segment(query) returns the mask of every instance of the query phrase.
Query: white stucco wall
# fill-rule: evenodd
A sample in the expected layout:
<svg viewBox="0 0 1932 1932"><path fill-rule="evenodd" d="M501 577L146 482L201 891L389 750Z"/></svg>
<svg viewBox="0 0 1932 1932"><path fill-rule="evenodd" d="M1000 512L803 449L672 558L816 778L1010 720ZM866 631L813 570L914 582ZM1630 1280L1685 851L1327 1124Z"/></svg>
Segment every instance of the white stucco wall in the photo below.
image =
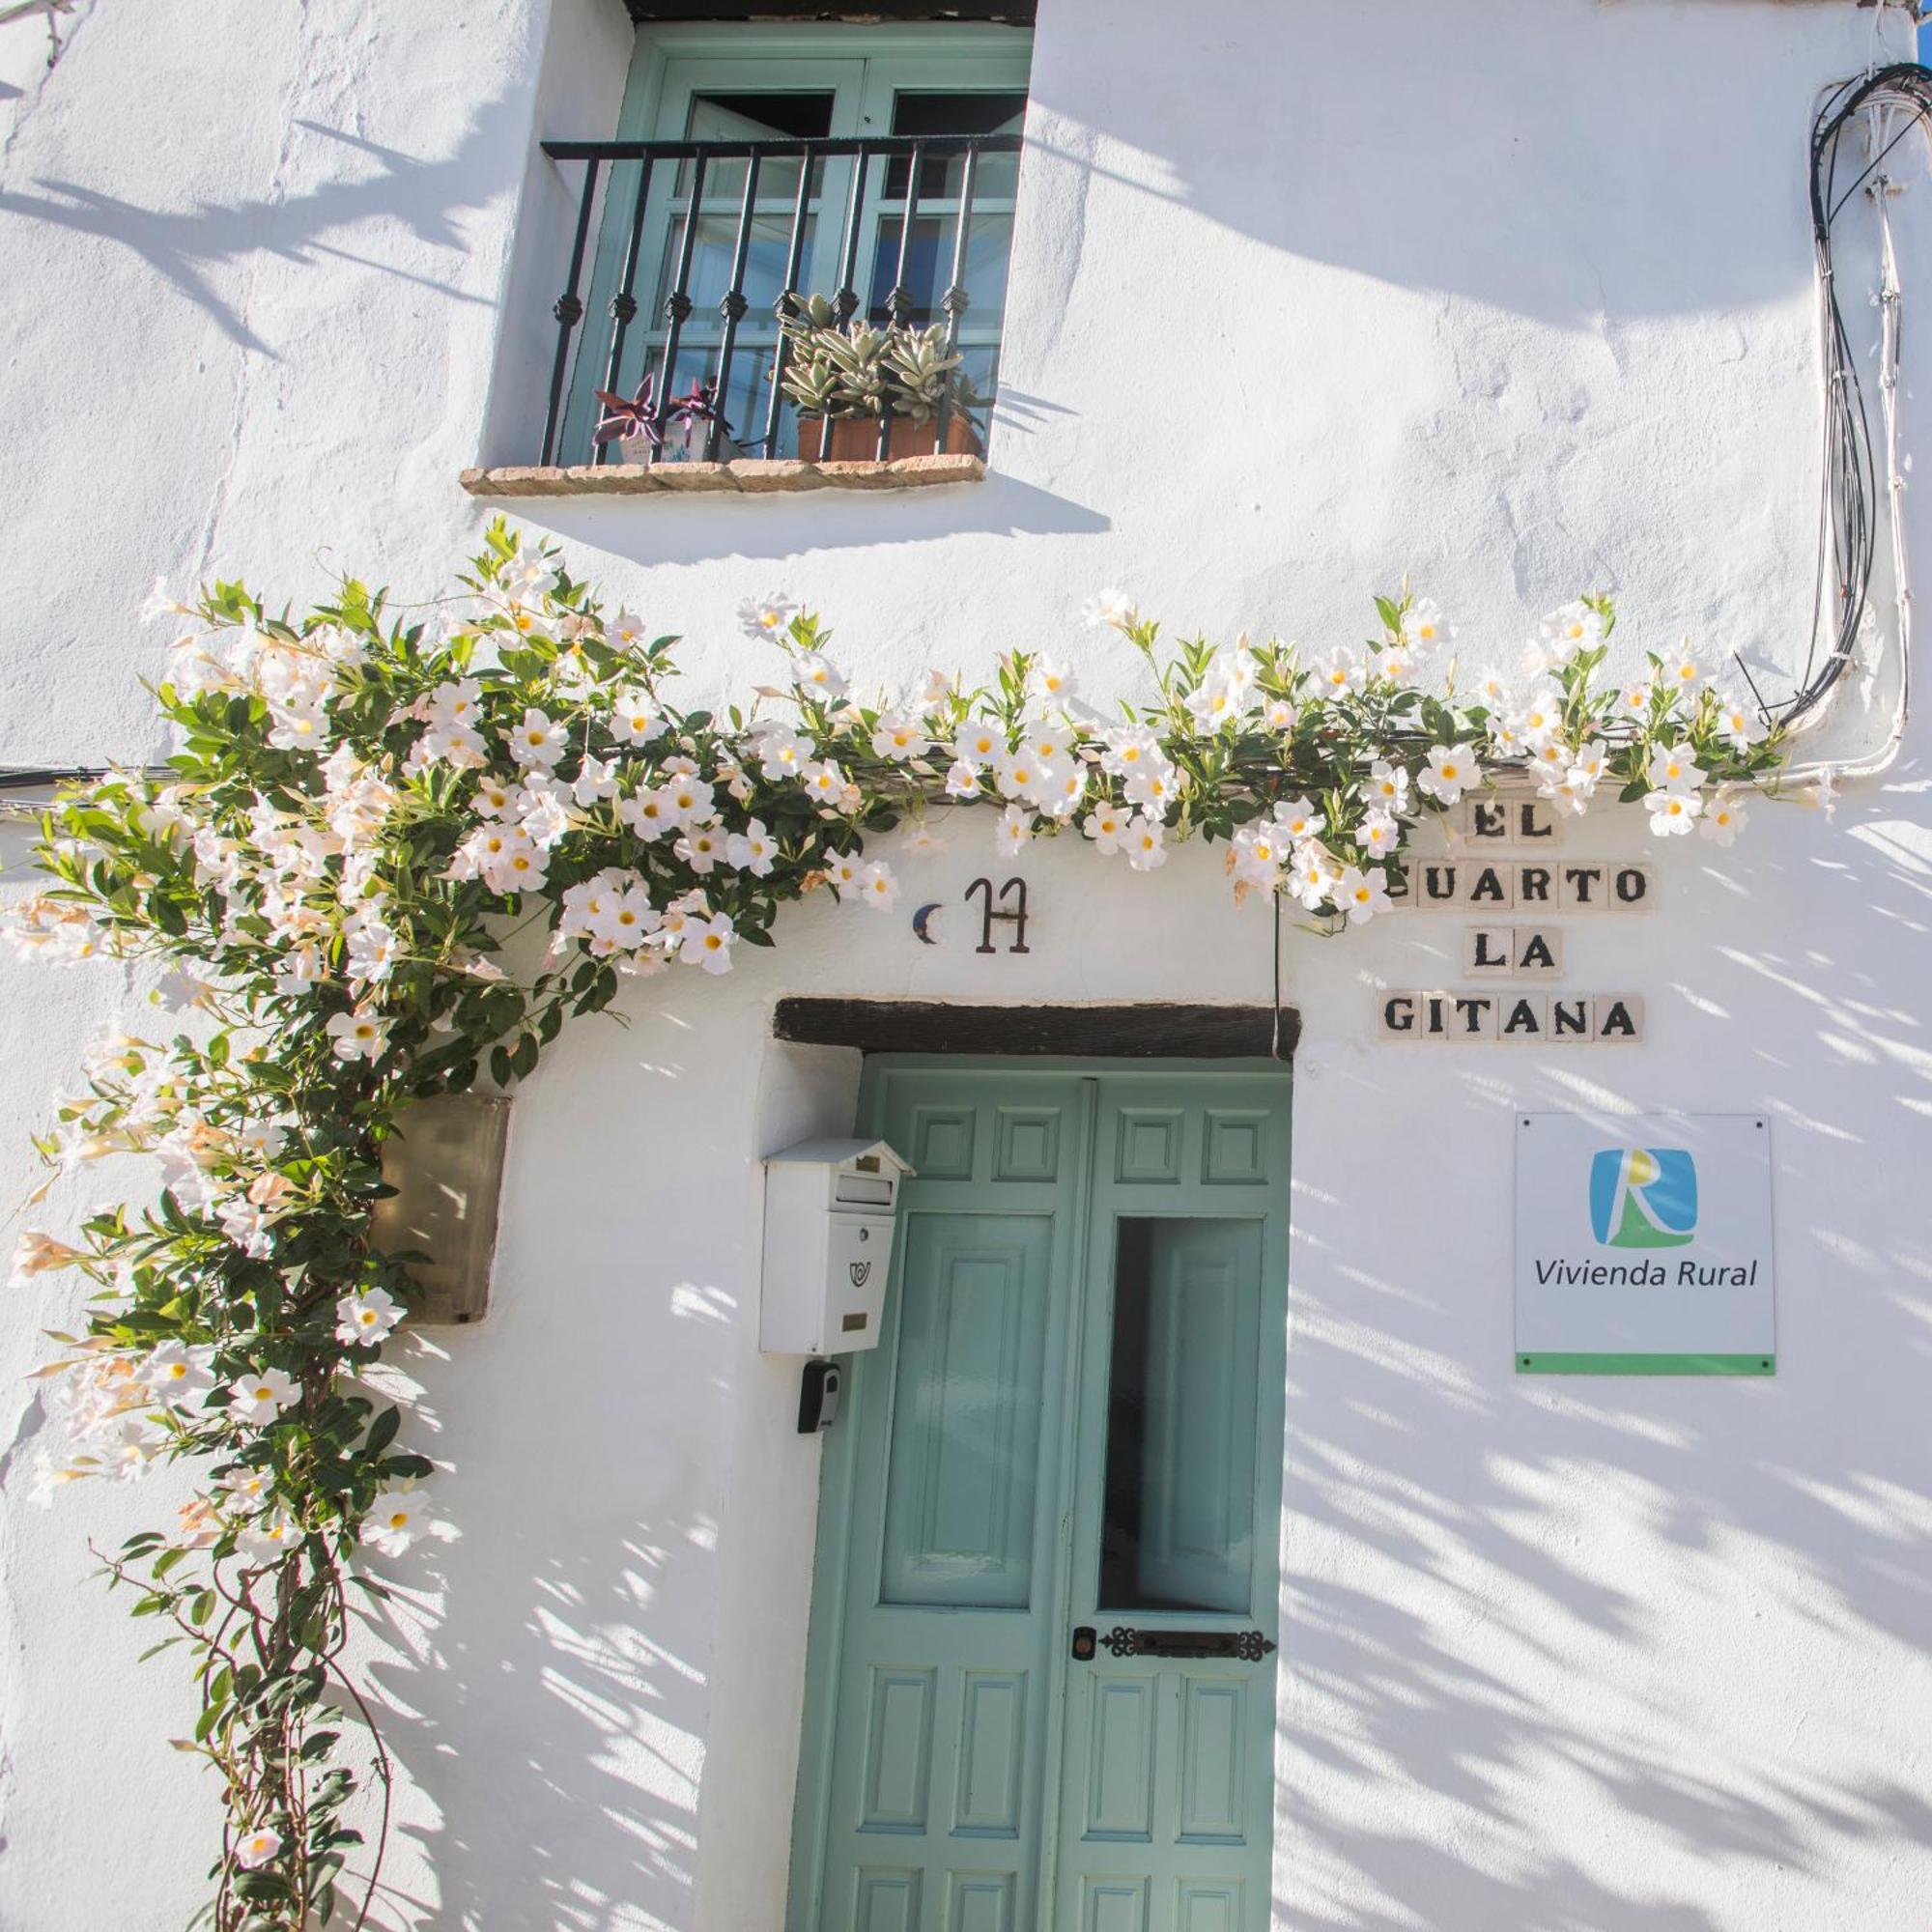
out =
<svg viewBox="0 0 1932 1932"><path fill-rule="evenodd" d="M1932 1428L1924 1396L1932 1255L1912 1192L1931 1154L1920 991L1932 825L1918 728L1890 773L1821 814L1767 809L1721 867L1702 843L1661 856L1662 907L1643 922L1569 923L1569 982L1647 995L1648 1042L1605 1053L1375 1047L1369 989L1452 980L1463 922L1392 921L1344 942L1290 941L1286 982L1307 1024L1297 1070L1275 1909L1283 1927L1888 1932L1932 1919L1932 1818L1923 1790ZM1818 425L1804 141L1817 87L1864 66L1880 23L1868 10L1724 0L1487 0L1452 9L1342 9L1315 0L1042 0L993 476L925 496L534 504L582 570L690 640L696 689L741 689L762 674L729 617L741 596L781 584L826 611L862 683L899 682L1020 642L1077 652L1096 696L1131 683L1124 651L1073 623L1082 598L1114 582L1179 624L1347 641L1405 570L1458 613L1468 654L1510 661L1535 613L1583 584L1624 599L1628 648L1696 634L1795 663L1808 620ZM751 1928L780 1922L804 1646L817 1452L792 1435L793 1369L755 1353L756 1156L850 1113L853 1059L771 1043L770 1004L792 992L1077 1000L1266 998L1266 919L1230 906L1216 854L1190 850L1144 880L1063 844L1028 855L1037 918L1026 960L918 948L904 923L813 907L723 983L674 974L563 1039L518 1100L491 1320L403 1350L461 1538L401 1567L421 1592L373 1665L404 1779L384 1911L393 1926ZM322 0L84 0L51 76L33 28L0 39L12 128L0 163L1 417L16 481L0 639L0 762L146 755L158 745L134 681L162 646L129 616L155 574L237 573L306 596L336 558L410 596L440 589L479 518L454 475L526 419L569 197L532 142L613 124L626 31L616 0L478 0L456 11ZM1780 1374L1774 1382L1520 1384L1509 1373L1510 1120L1522 1107L1767 1109L1778 1157ZM187 1701L87 1573L84 1539L113 1540L162 1505L151 1489L25 1508L22 1456L0 1466L0 1922L43 1932L179 1922L196 1896L213 1792L164 1747ZM20 1138L129 991L112 971L49 980L3 968L4 1200L32 1184ZM24 1375L66 1308L36 1288L0 1330L0 1399L21 1448L38 1427ZM909 874L920 898L955 898L987 849L977 820ZM1571 847L1610 856L1645 842L1637 825L1593 817ZM1898 214L1908 243L1932 234L1923 160ZM1908 298L1932 314L1932 250L1918 247ZM1846 751L1873 740L1855 696L1834 731ZM99 1856L99 1818L139 1819Z"/></svg>

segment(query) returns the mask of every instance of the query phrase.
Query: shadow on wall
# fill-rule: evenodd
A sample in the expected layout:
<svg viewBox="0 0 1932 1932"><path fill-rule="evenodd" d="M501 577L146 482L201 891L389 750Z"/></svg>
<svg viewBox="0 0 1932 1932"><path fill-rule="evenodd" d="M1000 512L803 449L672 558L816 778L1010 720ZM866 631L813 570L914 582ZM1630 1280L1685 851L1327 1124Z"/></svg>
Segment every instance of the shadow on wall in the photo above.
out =
<svg viewBox="0 0 1932 1932"><path fill-rule="evenodd" d="M1145 36L1043 33L1033 78L1029 147L1132 193L1177 204L1267 247L1408 288L1458 295L1567 327L1739 307L1798 296L1811 285L1806 151L1817 88L1841 76L1818 70L1812 34L1749 32L1729 9L1599 4L1599 0L1504 0L1484 10L1479 51L1461 9L1404 8L1398 20L1349 9L1239 0L1210 9L1159 14L1160 58L1200 107L1139 81ZM1134 284L1151 341L1222 297L1180 266Z"/></svg>
<svg viewBox="0 0 1932 1932"><path fill-rule="evenodd" d="M922 594L943 600L950 594L944 573L978 576L985 569L983 555L966 556L944 546L958 536L1090 535L1112 527L1106 515L1015 477L993 470L980 482L896 492L885 517L869 492L834 490L722 501L701 492L676 500L661 495L642 506L621 497L545 498L528 505L504 504L514 520L531 522L571 543L582 544L643 566L680 565L723 558L785 562L815 549L932 545L931 575ZM970 602L972 583L957 585L962 604Z"/></svg>
<svg viewBox="0 0 1932 1932"><path fill-rule="evenodd" d="M335 179L288 196L162 213L71 181L37 179L37 192L0 191L0 213L44 222L127 247L213 320L237 346L272 358L277 355L214 285L213 272L265 253L305 267L327 255L374 269L463 303L490 306L489 298L355 253L324 238L371 221L396 221L420 242L462 257L469 251L459 216L514 190L522 169L526 119L502 97L480 105L457 147L446 156L429 161L306 120L291 125L377 163L377 171L355 179Z"/></svg>
<svg viewBox="0 0 1932 1932"><path fill-rule="evenodd" d="M1900 1006L1904 952L1932 934L1932 843L1922 761L1840 804L1833 840L1770 844L1719 878L1735 897L1696 978L1651 1004L1699 1028L1750 1028L1724 1042L1730 1093L1768 1096L1776 1139L1779 1375L1767 1382L1514 1379L1507 1365L1508 1236L1442 1228L1436 1264L1395 1278L1351 1265L1341 1240L1308 1236L1308 1218L1338 1231L1349 1202L1302 1202L1296 1239L1336 1292L1298 1292L1290 1367L1289 1512L1283 1627L1290 1697L1277 1744L1281 1786L1278 1922L1323 1932L1538 1927L1540 1932L1741 1932L1746 1925L1828 1924L1858 1932L1922 1924L1932 1904L1932 1804L1909 1761L1932 1693L1921 1655L1932 1624L1932 1436L1921 1394L1932 1372L1932 1260L1897 1188L1932 1158L1932 1047L1925 1011ZM1466 1091L1498 1130L1468 1137L1508 1161L1512 1119L1522 1106L1605 1107L1623 1093L1616 1069L1601 1061L1535 1083L1467 1074ZM1889 924L1901 934L1876 972L1866 951ZM1493 1346L1471 1374L1469 1334L1479 1326ZM1595 1847L1586 1870L1550 1843Z"/></svg>

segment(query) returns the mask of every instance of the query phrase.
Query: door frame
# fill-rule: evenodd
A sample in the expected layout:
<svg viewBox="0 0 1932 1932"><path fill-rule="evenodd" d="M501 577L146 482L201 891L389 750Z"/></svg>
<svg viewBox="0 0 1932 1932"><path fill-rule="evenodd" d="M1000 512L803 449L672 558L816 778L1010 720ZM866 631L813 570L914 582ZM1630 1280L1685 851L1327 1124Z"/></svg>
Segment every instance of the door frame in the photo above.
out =
<svg viewBox="0 0 1932 1932"><path fill-rule="evenodd" d="M1287 1329L1291 1304L1285 1264L1292 1250L1293 1064L1266 1056L1214 1059L985 1054L867 1053L862 1072L855 1131L864 1136L880 1130L882 1075L908 1072L1011 1071L1015 1076L1055 1075L1091 1081L1082 1102L1089 1160L1076 1181L1075 1296L1065 1329L1065 1363L1069 1374L1082 1359L1096 1303L1091 1236L1093 1151L1101 1079L1112 1076L1206 1080L1217 1074L1268 1075L1281 1082L1289 1137L1278 1242L1283 1267L1274 1284L1264 1273L1264 1357L1257 1400L1258 1442L1277 1444L1258 1469L1257 1518L1276 1525L1273 1542L1255 1555L1272 1584L1278 1625L1281 1596L1280 1523L1285 1501ZM837 1732L834 1709L844 1639L858 1465L856 1430L847 1421L830 1431L821 1467L785 1909L786 1932L816 1932L809 1913L822 1897ZM1056 1639L1049 1644L1038 1793L1040 1841L1033 1921L1037 1932L1051 1932L1058 1887L1069 1655L1061 1626L1067 1624L1076 1537L1074 1486L1066 1478L1077 1455L1084 1399L1074 1377L1072 1400L1063 1402L1053 1446L1051 1505L1058 1513L1045 1613ZM853 1357L845 1378L844 1418L850 1418L884 1350L881 1347ZM898 1295L906 1244L896 1240L888 1294ZM1272 1708L1277 1709L1288 1646L1283 1639L1275 1655ZM828 1525L826 1505L835 1499L838 1506Z"/></svg>

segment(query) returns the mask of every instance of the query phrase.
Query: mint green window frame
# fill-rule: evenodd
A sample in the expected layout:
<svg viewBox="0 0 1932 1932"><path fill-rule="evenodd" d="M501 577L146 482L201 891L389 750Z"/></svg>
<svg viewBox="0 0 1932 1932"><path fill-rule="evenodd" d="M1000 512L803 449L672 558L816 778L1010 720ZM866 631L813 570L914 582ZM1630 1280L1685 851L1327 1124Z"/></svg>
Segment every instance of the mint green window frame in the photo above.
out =
<svg viewBox="0 0 1932 1932"><path fill-rule="evenodd" d="M850 138L890 133L895 95L918 92L1025 94L1030 80L1032 35L1000 26L923 24L880 28L815 24L793 27L664 27L639 36L616 135L619 140L684 140L694 98L701 95L820 92L832 95L830 136ZM591 392L604 384L612 328L611 301L619 289L639 168L628 161L608 169L586 301L559 440L560 462L587 462L599 409ZM689 207L688 170L660 167L653 179L633 290L639 310L628 330L619 383L628 394L661 352L667 331L661 302L667 259ZM853 161L825 162L800 274L800 293L837 294ZM764 434L762 376L778 332L773 315L755 301L739 326L734 359L733 435L751 442ZM961 325L958 346L977 374L995 367L1003 330L1006 250L999 248L998 301L977 295ZM735 231L745 179L742 161L710 170L699 211L699 237ZM1017 168L1008 159L1003 182L988 183L986 163L972 204L973 237L981 244L1004 230L1009 242ZM881 223L893 220L900 198L883 194L884 168L874 161L863 209L855 282L864 302ZM784 169L773 192L761 179L755 221L789 235L797 176ZM675 388L686 389L718 318L699 307L684 327ZM921 193L920 219L955 220L958 199ZM748 392L759 400L755 418L743 421ZM758 372L753 391L744 372Z"/></svg>

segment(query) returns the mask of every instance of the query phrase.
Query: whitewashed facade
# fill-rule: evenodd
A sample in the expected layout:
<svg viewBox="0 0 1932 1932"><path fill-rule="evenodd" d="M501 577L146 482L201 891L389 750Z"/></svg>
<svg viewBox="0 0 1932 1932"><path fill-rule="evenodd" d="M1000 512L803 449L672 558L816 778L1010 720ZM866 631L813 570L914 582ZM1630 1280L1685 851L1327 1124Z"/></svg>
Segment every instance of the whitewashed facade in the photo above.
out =
<svg viewBox="0 0 1932 1932"><path fill-rule="evenodd" d="M1073 653L1094 696L1137 688L1129 652L1077 611L1107 583L1179 628L1352 641L1405 574L1457 615L1466 654L1510 662L1540 612L1584 588L1617 595L1627 653L1691 636L1793 673L1811 632L1821 412L1806 143L1822 88L1911 51L1906 11L1792 0L1492 0L1378 10L1318 0L1039 0L988 475L940 490L474 500L460 471L533 461L576 181L536 144L614 134L639 31L618 0L470 0L459 9L261 0L81 0L51 71L38 25L0 29L0 278L10 511L0 651L0 765L95 765L164 753L143 691L166 641L133 615L156 573L318 596L337 562L412 598L441 591L492 508L562 541L578 572L685 639L695 690L727 696L767 675L732 611L777 587L825 612L855 683L906 687L932 662L980 673L1015 644ZM1378 991L1461 985L1464 919L1410 913L1335 941L1290 930L1282 1000L1297 1010L1270 1911L1276 1927L1888 1932L1931 1921L1932 1242L1918 1196L1932 1151L1924 988L1932 819L1918 716L1881 771L1846 781L1835 813L1765 806L1735 851L1650 843L1635 812L1566 829L1566 850L1655 866L1657 907L1638 918L1565 916L1565 985L1641 998L1645 1037L1613 1050L1378 1040ZM726 979L652 980L564 1037L516 1100L490 1316L406 1346L458 1539L422 1557L397 1624L366 1637L400 1776L380 1923L397 1926L771 1929L784 1923L822 1449L794 1432L799 1360L757 1351L761 1156L806 1135L852 1133L860 1054L774 1040L779 998L1264 1005L1272 993L1268 916L1232 903L1218 850L1190 845L1142 878L1064 838L1029 848L1030 952L975 953L963 911L925 948L908 923L811 905ZM85 1554L152 1518L167 1479L27 1504L42 1338L71 1307L36 1285L1 1327L0 1922L31 1932L178 1923L197 1901L215 1794L165 1747L188 1705ZM1778 1374L1765 1380L1520 1378L1511 1364L1512 1158L1522 1112L1762 1114L1774 1134ZM51 977L8 962L0 1007L8 1203L35 1184L26 1137L79 1058L142 990L111 967ZM1865 665L1802 755L1852 764L1885 753L1900 666L1884 574ZM1932 313L1932 184L1917 140L1893 163L1907 316ZM904 860L907 901L953 904L991 862L989 821L966 816L940 854ZM1932 448L1909 333L1902 440ZM1863 246L1840 262L1860 327L1874 264ZM1907 539L1932 555L1932 526L1908 497Z"/></svg>

